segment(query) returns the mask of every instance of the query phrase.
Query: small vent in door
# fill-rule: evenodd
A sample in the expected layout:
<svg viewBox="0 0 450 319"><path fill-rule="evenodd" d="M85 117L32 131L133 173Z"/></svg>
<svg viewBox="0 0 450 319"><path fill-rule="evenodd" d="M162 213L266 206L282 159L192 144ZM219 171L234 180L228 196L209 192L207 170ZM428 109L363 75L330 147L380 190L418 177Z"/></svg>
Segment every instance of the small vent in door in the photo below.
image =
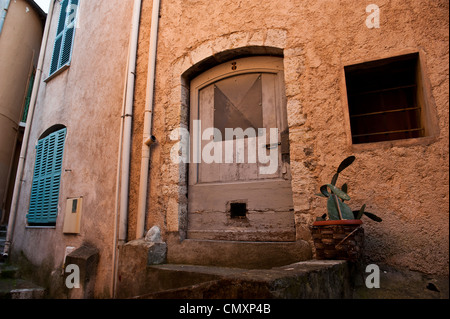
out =
<svg viewBox="0 0 450 319"><path fill-rule="evenodd" d="M246 218L247 212L247 204L245 203L230 203L230 215L232 219L242 219Z"/></svg>

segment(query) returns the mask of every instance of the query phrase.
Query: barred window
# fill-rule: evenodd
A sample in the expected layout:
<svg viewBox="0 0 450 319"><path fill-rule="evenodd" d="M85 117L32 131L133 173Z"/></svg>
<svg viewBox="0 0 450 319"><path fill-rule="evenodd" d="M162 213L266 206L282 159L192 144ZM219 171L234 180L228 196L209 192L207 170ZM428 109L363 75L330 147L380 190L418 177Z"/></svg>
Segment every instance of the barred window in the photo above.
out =
<svg viewBox="0 0 450 319"><path fill-rule="evenodd" d="M354 144L357 144L404 139L416 138L425 136L423 101L421 82L419 78L419 57L418 53L417 53L354 65L345 67L345 71L352 138Z"/></svg>

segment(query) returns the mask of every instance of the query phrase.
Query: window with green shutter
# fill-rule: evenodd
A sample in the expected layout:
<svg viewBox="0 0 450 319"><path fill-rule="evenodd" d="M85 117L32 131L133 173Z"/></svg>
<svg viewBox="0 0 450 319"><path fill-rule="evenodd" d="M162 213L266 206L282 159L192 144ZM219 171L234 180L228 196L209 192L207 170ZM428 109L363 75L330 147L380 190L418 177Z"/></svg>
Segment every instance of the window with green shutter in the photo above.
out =
<svg viewBox="0 0 450 319"><path fill-rule="evenodd" d="M28 87L27 93L25 101L24 111L23 112L21 121L22 123L26 123L27 121L28 113L31 100L31 97L33 89L35 77L36 70L34 68L33 71L30 77Z"/></svg>
<svg viewBox="0 0 450 319"><path fill-rule="evenodd" d="M61 7L54 47L49 75L49 77L65 66L69 65L71 61L72 51L76 26L76 20L79 4L79 0L63 0L61 3Z"/></svg>
<svg viewBox="0 0 450 319"><path fill-rule="evenodd" d="M27 217L29 226L50 226L55 225L58 212L58 204L61 176L63 155L67 128L64 128L52 133L38 141L36 148L36 158L32 186L29 211Z"/></svg>

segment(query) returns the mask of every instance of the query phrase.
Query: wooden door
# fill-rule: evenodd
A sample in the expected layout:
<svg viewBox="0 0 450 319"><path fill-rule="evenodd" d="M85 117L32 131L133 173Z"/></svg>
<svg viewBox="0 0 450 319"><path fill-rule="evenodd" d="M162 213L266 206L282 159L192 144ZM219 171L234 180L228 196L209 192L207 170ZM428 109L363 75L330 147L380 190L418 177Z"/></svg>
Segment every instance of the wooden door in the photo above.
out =
<svg viewBox="0 0 450 319"><path fill-rule="evenodd" d="M189 166L188 215L188 238L219 240L263 241L295 241L295 231L289 161L289 138L287 122L283 76L283 62L282 58L266 57L241 59L220 65L202 74L191 82L191 110L190 125L192 161Z"/></svg>

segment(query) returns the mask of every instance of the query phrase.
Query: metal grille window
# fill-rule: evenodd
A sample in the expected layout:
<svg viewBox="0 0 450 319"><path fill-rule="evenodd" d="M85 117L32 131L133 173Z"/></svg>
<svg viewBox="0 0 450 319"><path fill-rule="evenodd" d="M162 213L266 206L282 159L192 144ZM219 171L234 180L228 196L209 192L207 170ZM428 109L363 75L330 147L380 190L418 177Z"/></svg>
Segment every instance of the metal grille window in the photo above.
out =
<svg viewBox="0 0 450 319"><path fill-rule="evenodd" d="M54 47L50 69L50 73L49 76L53 74L65 66L69 65L71 61L72 51L76 26L76 19L78 10L79 0L63 0L61 3L61 7Z"/></svg>
<svg viewBox="0 0 450 319"><path fill-rule="evenodd" d="M28 224L32 226L51 225L55 225L58 211L58 204L63 156L66 133L66 127L53 133L38 141L36 148L36 159L33 178L29 211L27 216Z"/></svg>
<svg viewBox="0 0 450 319"><path fill-rule="evenodd" d="M404 139L423 137L425 133L422 117L423 117L421 87L419 77L419 57L417 53L392 58L349 66L345 68L351 129L353 143L357 144Z"/></svg>

